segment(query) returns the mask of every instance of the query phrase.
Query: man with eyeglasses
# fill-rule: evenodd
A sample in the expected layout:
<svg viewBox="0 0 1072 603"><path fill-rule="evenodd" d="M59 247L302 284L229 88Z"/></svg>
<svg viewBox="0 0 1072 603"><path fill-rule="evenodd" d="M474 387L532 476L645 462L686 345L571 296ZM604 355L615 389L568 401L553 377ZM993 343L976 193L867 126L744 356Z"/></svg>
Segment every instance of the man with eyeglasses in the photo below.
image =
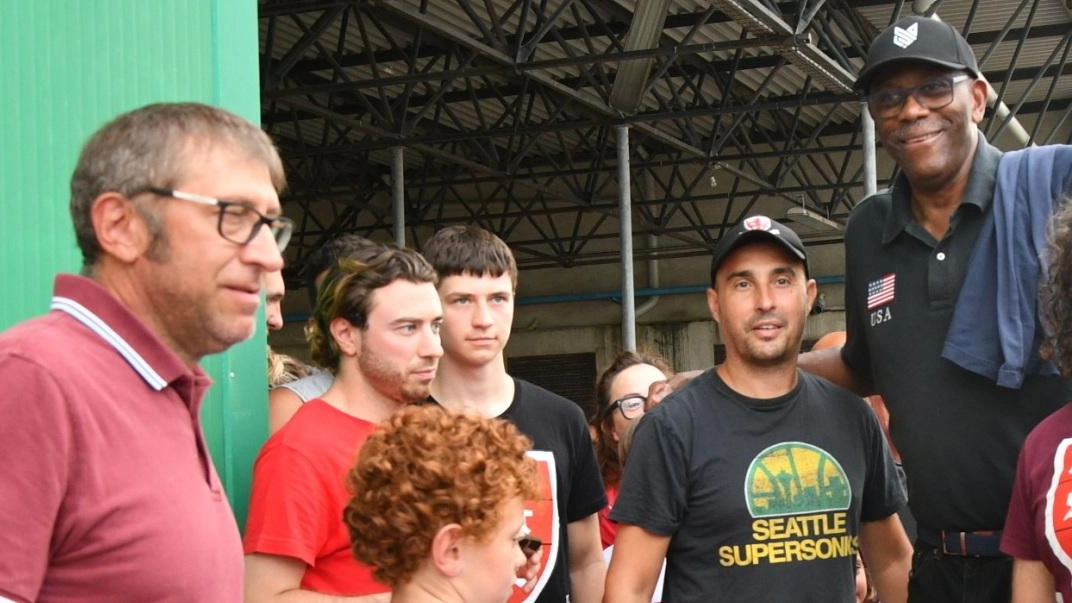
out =
<svg viewBox="0 0 1072 603"><path fill-rule="evenodd" d="M892 188L862 201L854 210L845 235L847 343L842 347L804 354L800 365L864 395L882 394L891 415L891 437L897 444L908 480L911 511L919 523L909 596L916 601L1009 601L1012 562L998 550L1019 449L1030 429L1072 395L1071 384L1039 361L1034 309L1040 259L1033 248L1068 177L1068 147L1044 147L1003 154L988 142L977 126L984 117L988 90L970 46L954 27L934 19L908 16L876 36L856 84L865 95L881 143L900 169Z"/></svg>
<svg viewBox="0 0 1072 603"><path fill-rule="evenodd" d="M242 597L242 548L234 518L199 425L201 400L211 381L198 364L204 356L222 352L254 334L264 275L283 268L282 252L293 227L280 213L279 193L286 183L279 155L264 131L236 115L203 104L154 104L121 115L97 131L84 146L71 179L71 214L83 260L82 275L58 274L50 313L15 326L0 336L0 376L5 388L0 404L0 601L240 601Z"/></svg>
<svg viewBox="0 0 1072 603"><path fill-rule="evenodd" d="M809 278L805 248L797 235L783 225L760 215L749 217L721 238L712 258L707 304L726 348L726 361L694 378L638 420L618 496L609 518L618 524L604 600L608 603L645 603L651 600L664 556L667 564L662 601L747 602L851 601L856 588L854 569L858 549L867 558L882 602L905 602L911 548L896 512L906 500L877 419L863 400L825 380L796 369L805 322L817 294L815 281Z"/></svg>

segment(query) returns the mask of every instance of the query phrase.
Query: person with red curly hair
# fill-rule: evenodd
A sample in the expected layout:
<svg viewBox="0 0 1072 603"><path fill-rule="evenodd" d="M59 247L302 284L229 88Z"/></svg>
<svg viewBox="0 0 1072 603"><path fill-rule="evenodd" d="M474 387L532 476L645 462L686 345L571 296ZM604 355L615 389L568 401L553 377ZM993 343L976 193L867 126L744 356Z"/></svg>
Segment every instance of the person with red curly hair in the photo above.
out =
<svg viewBox="0 0 1072 603"><path fill-rule="evenodd" d="M532 442L508 421L446 411L436 405L412 406L391 417L366 442L346 481L353 494L343 514L349 528L354 556L362 563L373 566L376 579L392 587L392 603L424 601L447 602L502 603L509 597L518 572L526 563L528 548L540 547L528 537L522 501L537 495L536 462L525 454Z"/></svg>

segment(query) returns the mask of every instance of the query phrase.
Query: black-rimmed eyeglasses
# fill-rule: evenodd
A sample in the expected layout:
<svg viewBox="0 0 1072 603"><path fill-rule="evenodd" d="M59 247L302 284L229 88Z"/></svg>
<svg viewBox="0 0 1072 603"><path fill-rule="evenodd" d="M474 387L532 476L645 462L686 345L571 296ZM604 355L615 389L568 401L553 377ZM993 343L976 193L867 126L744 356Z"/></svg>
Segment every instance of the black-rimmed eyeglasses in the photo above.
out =
<svg viewBox="0 0 1072 603"><path fill-rule="evenodd" d="M219 211L217 228L219 235L226 240L239 245L247 245L256 237L262 226L268 227L281 253L286 247L294 230L294 222L283 216L271 217L265 216L248 203L240 201L230 201L182 191L157 187L147 187L145 190L156 195L217 207Z"/></svg>
<svg viewBox="0 0 1072 603"><path fill-rule="evenodd" d="M945 76L931 79L916 87L882 89L868 95L867 100L869 112L876 119L892 117L899 113L907 99L910 95L922 107L928 110L936 110L948 106L954 98L954 86L970 79L970 75L962 74L954 76Z"/></svg>
<svg viewBox="0 0 1072 603"><path fill-rule="evenodd" d="M525 556L530 557L539 551L542 545L542 541L538 538L534 537L530 533L518 539L518 544Z"/></svg>
<svg viewBox="0 0 1072 603"><path fill-rule="evenodd" d="M628 420L635 418L644 414L646 403L646 396L639 394L629 394L612 402L603 413L604 418L610 417L615 409L619 410L622 416Z"/></svg>

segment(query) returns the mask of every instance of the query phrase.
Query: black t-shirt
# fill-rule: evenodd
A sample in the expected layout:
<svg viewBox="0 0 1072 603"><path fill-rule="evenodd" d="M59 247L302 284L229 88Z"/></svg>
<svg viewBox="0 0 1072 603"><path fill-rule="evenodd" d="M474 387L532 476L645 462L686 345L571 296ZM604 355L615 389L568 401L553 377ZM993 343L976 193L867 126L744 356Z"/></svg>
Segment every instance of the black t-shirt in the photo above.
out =
<svg viewBox="0 0 1072 603"><path fill-rule="evenodd" d="M545 543L544 568L533 592L525 601L535 601L541 603L561 603L566 602L570 592L567 525L596 513L608 503L594 450L583 412L579 406L565 398L526 381L514 378L515 390L513 402L500 417L515 424L521 432L533 440L533 455L542 465L541 475L553 463L555 480L554 484L541 484L541 489L551 489L557 520L557 541ZM555 553L552 557L548 552L548 544ZM529 522L541 520L530 518Z"/></svg>
<svg viewBox="0 0 1072 603"><path fill-rule="evenodd" d="M749 399L732 390L710 369L645 415L636 430L619 495L610 518L669 536L663 603L732 601L845 602L854 600L854 564L861 521L886 519L904 504L905 496L878 422L864 400L818 377L798 370L798 385L786 395L768 400Z"/></svg>
<svg viewBox="0 0 1072 603"><path fill-rule="evenodd" d="M983 221L991 206L1000 152L981 138L961 205L954 212L948 233L938 242L913 219L908 181L901 175L892 190L865 199L854 209L846 233L846 316L848 340L842 354L847 365L871 380L889 409L891 435L904 463L912 511L920 525L933 529L968 531L1000 529L1004 521L1019 449L1031 428L1072 396L1072 383L1055 377L1028 377L1020 390L1005 389L940 357L954 308Z"/></svg>

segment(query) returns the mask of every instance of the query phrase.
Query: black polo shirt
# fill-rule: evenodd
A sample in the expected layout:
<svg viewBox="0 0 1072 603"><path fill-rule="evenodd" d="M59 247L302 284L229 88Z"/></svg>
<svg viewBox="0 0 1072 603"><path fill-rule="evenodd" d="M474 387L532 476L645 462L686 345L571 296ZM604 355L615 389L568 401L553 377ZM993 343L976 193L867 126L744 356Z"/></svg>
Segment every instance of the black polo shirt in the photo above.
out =
<svg viewBox="0 0 1072 603"><path fill-rule="evenodd" d="M864 200L854 209L846 230L846 315L848 340L842 354L847 365L872 382L891 412L891 435L902 457L908 480L910 506L920 525L935 529L966 531L1000 529L1003 524L1020 447L1028 432L1042 419L1072 397L1072 383L1058 378L1027 377L1021 390L1003 389L990 380L965 370L940 357L960 287L986 213L991 207L1000 152L981 136L962 203L954 212L948 233L937 241L916 221L911 209L910 187L902 174L892 189Z"/></svg>

